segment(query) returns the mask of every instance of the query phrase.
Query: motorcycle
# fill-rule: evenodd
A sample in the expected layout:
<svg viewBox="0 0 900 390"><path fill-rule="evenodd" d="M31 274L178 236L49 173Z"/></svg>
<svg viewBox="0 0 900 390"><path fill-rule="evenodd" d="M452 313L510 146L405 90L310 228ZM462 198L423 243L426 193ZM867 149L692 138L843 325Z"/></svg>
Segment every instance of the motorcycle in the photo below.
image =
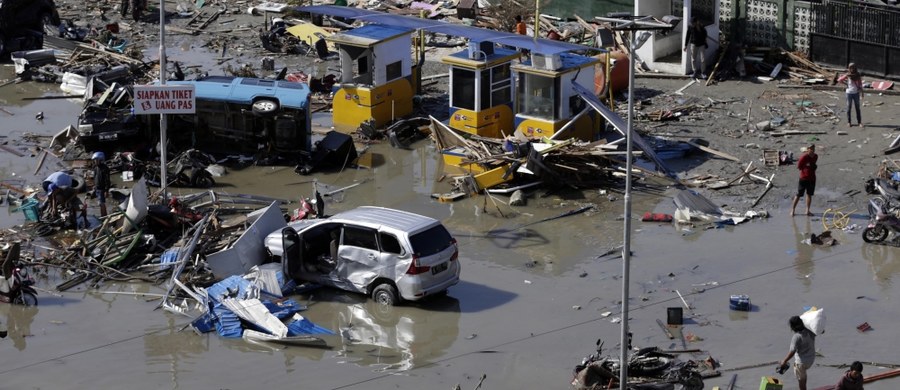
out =
<svg viewBox="0 0 900 390"><path fill-rule="evenodd" d="M10 303L28 306L35 306L38 304L37 293L33 286L34 280L25 268L21 267L19 263L20 243L14 243L7 251L5 259L2 268L3 273L0 277L0 302Z"/></svg>
<svg viewBox="0 0 900 390"><path fill-rule="evenodd" d="M675 356L660 352L659 347L650 347L640 349L629 357L628 368L629 375L634 377L655 378L668 383L681 383L685 389L703 389L702 377L694 368L697 364L691 361L680 364L675 364ZM602 356L603 341L598 339L596 351L583 359L574 369L574 377L571 383L576 389L589 389L605 387L618 380L620 368L619 360L609 357ZM629 384L629 388L643 388L637 384Z"/></svg>
<svg viewBox="0 0 900 390"><path fill-rule="evenodd" d="M892 240L896 240L900 231L900 219L895 213L886 211L883 204L874 199L870 199L868 208L870 217L868 225L863 231L862 238L867 243L883 242L888 238L889 234L894 233Z"/></svg>
<svg viewBox="0 0 900 390"><path fill-rule="evenodd" d="M210 188L215 185L215 181L211 173L205 169L215 161L212 157L200 151L194 149L190 149L180 154L173 159L167 165L170 169L167 170L167 180L170 186L201 188ZM160 186L159 166L159 162L147 162L144 175L147 179L148 184L155 186Z"/></svg>
<svg viewBox="0 0 900 390"><path fill-rule="evenodd" d="M893 214L900 210L900 190L897 189L894 181L880 178L875 178L867 180L865 187L867 193L875 195L871 200L876 202L879 207L888 214Z"/></svg>

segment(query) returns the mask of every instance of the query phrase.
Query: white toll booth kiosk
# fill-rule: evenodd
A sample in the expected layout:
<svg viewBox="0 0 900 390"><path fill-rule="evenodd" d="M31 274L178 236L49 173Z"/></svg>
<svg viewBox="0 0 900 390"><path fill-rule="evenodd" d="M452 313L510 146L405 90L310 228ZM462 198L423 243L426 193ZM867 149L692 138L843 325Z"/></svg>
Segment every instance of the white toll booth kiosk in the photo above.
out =
<svg viewBox="0 0 900 390"><path fill-rule="evenodd" d="M341 72L340 86L333 98L333 122L336 130L344 132L353 132L365 121L372 119L376 128L381 128L396 119L410 115L413 110L413 95L415 90L414 69L411 51L413 29L408 28L374 24L370 24L355 29L330 36L327 40L335 43L340 56Z"/></svg>

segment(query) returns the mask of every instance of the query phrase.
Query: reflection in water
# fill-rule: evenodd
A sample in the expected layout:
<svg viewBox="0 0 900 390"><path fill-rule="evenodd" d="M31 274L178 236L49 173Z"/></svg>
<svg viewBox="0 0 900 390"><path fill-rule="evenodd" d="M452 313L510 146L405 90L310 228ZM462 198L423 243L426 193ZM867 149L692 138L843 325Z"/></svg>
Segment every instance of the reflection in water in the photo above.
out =
<svg viewBox="0 0 900 390"><path fill-rule="evenodd" d="M810 238L811 231L810 222L810 218L802 218L805 220L804 227L802 231L798 229L797 217L791 219L795 236L796 250L794 261L797 277L803 284L808 293L811 286L811 277L814 270L814 264L812 260L814 250L814 246L803 243L803 241Z"/></svg>
<svg viewBox="0 0 900 390"><path fill-rule="evenodd" d="M179 373L189 373L191 359L209 351L208 337L199 337L194 332L186 331L180 331L181 325L177 325L174 316L167 315L168 320L164 330L160 330L151 328L146 330L148 334L144 337L145 351L148 373L170 372L173 388L177 388L179 383ZM185 367L180 366L185 362Z"/></svg>
<svg viewBox="0 0 900 390"><path fill-rule="evenodd" d="M891 278L900 271L900 259L898 259L898 249L892 245L863 243L861 246L861 252L862 258L868 262L873 275L874 280L884 292L888 292L892 285Z"/></svg>
<svg viewBox="0 0 900 390"><path fill-rule="evenodd" d="M7 338L11 339L15 348L20 351L26 349L26 338L32 336L31 329L31 325L39 309L35 306L29 307L19 305L5 304L0 304L0 311L3 315L8 332Z"/></svg>
<svg viewBox="0 0 900 390"><path fill-rule="evenodd" d="M354 304L334 304L338 315L335 320L339 322L334 328L339 329L343 343L339 355L350 362L363 366L377 365L382 370L407 370L429 363L431 359L439 357L457 338L459 331L458 324L460 316L459 300L448 296L434 298L424 303L422 307L395 307L382 305L370 300Z"/></svg>

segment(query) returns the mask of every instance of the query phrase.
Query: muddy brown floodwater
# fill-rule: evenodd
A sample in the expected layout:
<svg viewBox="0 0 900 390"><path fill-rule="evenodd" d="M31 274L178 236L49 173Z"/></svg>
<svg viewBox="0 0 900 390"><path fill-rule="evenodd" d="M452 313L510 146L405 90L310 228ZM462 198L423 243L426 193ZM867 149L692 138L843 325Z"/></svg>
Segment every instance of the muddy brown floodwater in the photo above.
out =
<svg viewBox="0 0 900 390"><path fill-rule="evenodd" d="M302 177L283 167L255 167L230 172L218 180L217 190L292 198L311 194L311 178L334 189L360 183L326 204L330 213L366 204L393 207L440 218L459 240L462 277L446 297L419 305L383 308L360 296L323 289L295 298L310 305L304 316L344 335L328 339L330 349L284 348L221 338L214 333L198 335L185 327L191 319L157 309L161 287L140 283L109 283L92 290L83 286L61 294L49 292L63 277L52 269L38 279L40 306L31 308L0 306L0 319L9 327L9 338L0 341L0 382L3 388L249 389L253 388L350 389L451 389L456 384L471 390L486 373L482 389L568 389L573 366L592 350L596 339L604 339L607 353L616 354L618 349L622 264L618 258L597 256L622 243L622 195L612 191L613 201L593 190L531 195L528 206L514 209L482 196L451 203L436 203L429 194L448 191L437 153L429 141L421 141L408 151L377 144L370 148L376 167ZM791 336L786 320L809 306L823 307L827 315L826 333L817 338L818 364L840 364L858 360L900 364L896 350L900 261L896 247L863 244L859 233L835 231L839 246L814 247L799 243L810 233L824 230L819 217L787 217L788 198L773 194L772 218L720 229L688 228L634 221L630 320L635 345L680 349L680 343L667 339L655 321L666 318L667 307L683 307L676 289L694 309L685 311L685 332L699 337L687 346L707 351L727 369L783 359ZM26 83L0 89L0 102L12 115L2 114L3 142L16 140L25 132L50 135L74 121L80 104L69 101L22 102L21 97L56 92L55 86ZM22 177L34 185L54 168L55 160L34 176L34 156L18 158L4 152L0 154L0 177ZM658 187L659 193L635 193L634 217L646 211L674 213L673 189ZM773 364L737 372L737 389L757 388L762 375L775 375ZM810 370L810 387L833 384L843 370L818 365ZM728 310L730 294L749 294L753 308L749 313ZM518 228L572 210L587 202L598 205L595 211ZM21 215L0 211L0 228L22 223ZM865 385L868 390L897 389L897 378ZM728 384L731 371L705 381L707 388ZM0 79L11 77L11 65L0 66ZM855 326L867 321L874 329L860 334ZM33 119L39 110L45 113L43 124ZM865 224L865 219L856 215L852 223ZM797 384L787 375L787 389ZM881 371L867 366L865 375Z"/></svg>

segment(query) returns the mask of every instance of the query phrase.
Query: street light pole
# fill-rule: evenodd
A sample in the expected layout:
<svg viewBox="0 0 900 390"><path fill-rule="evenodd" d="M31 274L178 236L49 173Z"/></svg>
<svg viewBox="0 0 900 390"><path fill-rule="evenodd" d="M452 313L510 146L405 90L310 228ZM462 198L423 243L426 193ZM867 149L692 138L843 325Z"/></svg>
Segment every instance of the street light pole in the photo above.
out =
<svg viewBox="0 0 900 390"><path fill-rule="evenodd" d="M161 196L163 200L167 200L167 120L165 114L160 114L160 176ZM159 10L160 38L159 53L160 61L160 85L166 85L167 62L165 48L165 0L160 0Z"/></svg>
<svg viewBox="0 0 900 390"><path fill-rule="evenodd" d="M630 344L628 315L629 315L630 252L631 242L631 211L632 201L631 197L632 181L632 165L633 161L632 150L632 143L634 108L634 87L635 73L634 69L636 64L634 52L636 30L631 30L630 35L629 75L628 96L628 111L626 141L626 183L624 201L623 265L622 304L620 363L620 390L627 390L628 356Z"/></svg>

